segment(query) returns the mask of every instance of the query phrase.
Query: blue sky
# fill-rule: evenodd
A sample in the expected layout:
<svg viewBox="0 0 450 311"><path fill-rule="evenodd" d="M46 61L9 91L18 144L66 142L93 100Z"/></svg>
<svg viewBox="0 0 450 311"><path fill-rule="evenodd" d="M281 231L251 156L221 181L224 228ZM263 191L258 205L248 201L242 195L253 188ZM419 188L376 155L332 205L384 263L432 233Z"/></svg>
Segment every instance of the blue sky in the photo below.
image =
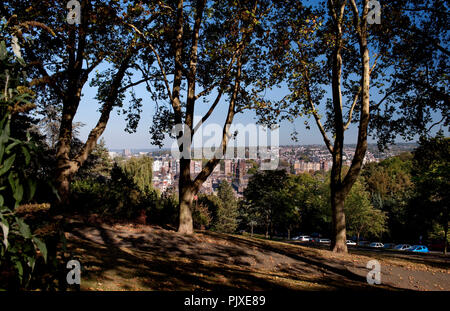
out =
<svg viewBox="0 0 450 311"><path fill-rule="evenodd" d="M102 136L105 140L106 144L109 149L138 149L155 148L156 146L151 145L149 129L152 123L152 119L155 109L155 103L151 101L150 97L143 84L134 88L137 95L143 98L143 109L138 127L136 133L130 134L124 131L126 126L125 115L119 115L117 107L112 113L109 122ZM306 117L296 119L294 123L286 121L280 124L279 141L280 145L299 144L322 144L323 140L312 117L309 119L310 129L306 129L304 122ZM98 110L100 106L95 99L96 89L86 85L83 91L83 97L74 120L86 124L80 130L80 137L84 142L90 131L96 124L100 115ZM222 126L227 112L227 103L226 98L221 100L215 111L208 120L206 124L212 123L216 123ZM249 110L235 116L234 123L240 123L244 125L251 123L256 123L256 116L254 112ZM345 144L351 144L356 143L357 137L357 124L350 127L345 136ZM274 99L278 99L287 94L287 88L280 88L266 92L266 98ZM196 115L201 115L206 112L210 104L198 100L196 108ZM298 143L292 141L291 135L294 128L299 134L299 139ZM164 142L164 147L169 149L173 142L169 137ZM127 98L124 102L124 107L128 107ZM371 90L372 96L375 96L376 90ZM439 120L440 116L436 115L434 119ZM434 132L438 131L439 127L435 127ZM374 143L375 141L369 138L369 142ZM400 137L397 142L403 141ZM448 131L444 132L448 135Z"/></svg>
<svg viewBox="0 0 450 311"><path fill-rule="evenodd" d="M138 86L135 89L137 95L143 98L143 109L138 127L136 133L130 134L124 131L126 126L125 115L118 115L118 109L115 109L111 114L110 120L102 137L104 138L109 149L122 149L127 148L132 149L155 148L150 141L149 127L152 125L152 119L155 109L155 103L152 102L143 86ZM298 132L299 144L323 144L322 138L312 118L310 120L310 130L306 129L304 123L306 117L297 119L293 124L287 121L280 124L280 136L279 141L281 145L296 144L291 138L291 133L294 128ZM86 125L80 129L80 138L84 141L87 137L89 132L95 125L100 115L98 111L99 107L99 103L94 99L96 91L96 89L87 86L83 91L84 96L82 100L78 111L74 120L82 122ZM207 123L219 123L222 127L227 110L227 100L222 100L210 118ZM235 116L234 123L240 123L244 125L256 122L256 114L252 111L247 111ZM345 143L349 144L356 143L357 135L357 126L354 125L346 132ZM286 94L287 90L284 88L270 91L266 96L269 98L279 98ZM210 105L199 100L196 109L196 116L206 112ZM172 143L172 139L166 138L164 147L169 148ZM124 107L128 103L124 101ZM371 139L370 142L376 142Z"/></svg>
<svg viewBox="0 0 450 311"><path fill-rule="evenodd" d="M136 94L143 98L143 109L138 127L136 133L130 134L124 131L126 126L125 115L118 115L118 109L115 109L112 113L108 124L102 137L104 138L109 149L119 149L128 148L132 149L155 148L150 141L149 127L152 123L152 119L155 109L155 103L151 101L143 85L135 88ZM90 131L95 125L100 115L98 111L100 105L94 98L97 89L87 86L83 91L83 98L74 120L86 124L80 130L80 138L84 141L87 137ZM304 124L305 118L301 118L292 123L286 121L280 124L280 144L283 145L296 143L291 140L291 132L295 128L298 133L299 144L315 144L322 143L322 139L319 132L316 128L315 123L311 122L311 129L307 130ZM227 100L222 99L220 103L206 124L211 123L219 123L222 127L227 111ZM246 111L235 116L234 123L240 123L244 125L251 123L256 123L256 114L252 111ZM269 98L280 98L286 94L287 90L283 88L269 92L266 96ZM209 104L199 100L196 109L196 115L201 115L209 108ZM356 142L357 131L354 127L347 132L347 143L352 143ZM172 140L168 137L165 141L165 147L170 147ZM125 100L124 104L125 108L127 104Z"/></svg>
<svg viewBox="0 0 450 311"><path fill-rule="evenodd" d="M109 149L133 149L156 148L151 144L149 130L152 123L152 119L155 109L155 103L150 98L143 84L134 88L135 92L137 96L143 98L143 109L138 127L136 133L130 134L124 131L126 126L125 115L117 115L118 109L115 109L111 114L110 120L102 136L105 140L106 144ZM280 135L279 142L281 145L296 144L291 138L291 134L294 129L299 133L298 138L298 144L322 144L323 142L322 137L319 132L313 118L309 118L310 130L306 129L304 122L307 118L299 118L293 123L286 121L280 124ZM84 127L80 129L80 138L84 141L87 137L90 131L95 125L100 115L98 111L100 105L94 98L97 89L89 87L87 83L83 91L84 95L74 120L84 123ZM207 123L217 123L222 125L227 112L227 102L225 97L220 103L209 119ZM242 114L235 115L234 123L240 123L245 125L256 122L256 114L252 111L247 111ZM356 143L357 137L357 125L351 125L345 136L345 144L351 144ZM287 94L287 88L282 88L266 92L267 99L278 99ZM199 99L196 108L196 115L201 115L206 112L209 107L210 103L204 103ZM164 147L169 148L173 142L170 138L166 138ZM376 98L377 92L374 88L371 92L371 98ZM317 0L311 0L311 3L318 5ZM436 115L434 120L439 120L441 115ZM127 100L124 101L124 108L128 105ZM440 127L434 127L434 132L438 131ZM375 143L373 139L369 138L369 143ZM444 133L448 136L448 130ZM403 141L399 137L398 142ZM138 75L135 80L139 79Z"/></svg>

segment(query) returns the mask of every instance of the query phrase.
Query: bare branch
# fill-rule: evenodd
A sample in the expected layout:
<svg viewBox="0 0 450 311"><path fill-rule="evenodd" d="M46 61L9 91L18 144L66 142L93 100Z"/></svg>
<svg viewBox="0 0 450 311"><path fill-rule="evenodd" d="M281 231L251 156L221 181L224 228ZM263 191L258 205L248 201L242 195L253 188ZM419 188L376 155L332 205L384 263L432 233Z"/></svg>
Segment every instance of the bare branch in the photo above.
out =
<svg viewBox="0 0 450 311"><path fill-rule="evenodd" d="M344 126L344 131L348 129L348 128L351 123L352 119L352 115L357 102L359 98L359 94L361 93L361 86L359 86L358 92L355 94L353 102L349 111L349 115L347 123Z"/></svg>
<svg viewBox="0 0 450 311"><path fill-rule="evenodd" d="M193 134L195 134L195 133L202 124L207 120L214 110L219 102L223 92L221 89L215 100L211 106L208 111L196 125L193 130Z"/></svg>
<svg viewBox="0 0 450 311"><path fill-rule="evenodd" d="M144 35L138 28L133 25L129 23L126 24L129 26L139 34L150 48L154 54L157 59L158 65L160 67L161 73L162 73L164 82L170 101L173 102L172 91L171 91L169 83L164 67L160 58L159 54L151 43L147 41Z"/></svg>

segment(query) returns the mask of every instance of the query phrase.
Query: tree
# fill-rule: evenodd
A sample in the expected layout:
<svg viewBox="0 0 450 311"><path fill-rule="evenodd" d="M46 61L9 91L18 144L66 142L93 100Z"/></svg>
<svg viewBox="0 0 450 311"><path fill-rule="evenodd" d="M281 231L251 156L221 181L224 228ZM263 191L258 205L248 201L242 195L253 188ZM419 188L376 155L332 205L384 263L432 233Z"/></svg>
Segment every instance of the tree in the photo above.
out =
<svg viewBox="0 0 450 311"><path fill-rule="evenodd" d="M345 204L345 209L348 232L349 234L353 234L357 236L358 243L361 236L367 237L369 235L376 237L380 237L382 233L386 232L386 213L373 207L370 200L370 193L365 189L363 184L358 180L351 189Z"/></svg>
<svg viewBox="0 0 450 311"><path fill-rule="evenodd" d="M298 208L298 228L303 232L319 232L323 234L328 234L330 231L331 218L329 196L329 179L311 175L308 173L304 173L299 175L294 175L290 177L291 181L293 184L291 191L295 204Z"/></svg>
<svg viewBox="0 0 450 311"><path fill-rule="evenodd" d="M442 226L443 230L444 249L444 253L447 253L449 218L450 184L450 139L443 136L442 132L439 132L436 137L431 138L421 137L418 148L414 152L413 168L412 172L420 201L422 202L421 206L425 211L425 218L431 218Z"/></svg>
<svg viewBox="0 0 450 311"><path fill-rule="evenodd" d="M124 161L121 166L125 172L129 175L133 177L134 182L142 192L149 192L153 188L152 183L152 167L153 161L151 157L143 156L138 158L134 157Z"/></svg>
<svg viewBox="0 0 450 311"><path fill-rule="evenodd" d="M333 160L330 184L330 194L333 230L331 247L334 252L347 252L346 239L345 200L358 177L366 154L369 125L390 137L409 130L424 131L427 124L431 123L430 111L439 111L448 124L448 97L445 92L445 69L448 65L448 52L441 45L445 31L441 13L433 14L434 9L447 11L441 1L431 1L435 6L426 17L426 22L422 24L415 1L391 1L383 6L383 19L390 22L369 25L368 18L373 12L369 7L369 0L328 0L325 13L321 8L305 9L299 1L294 5L290 2L280 3L274 32L266 47L271 50L269 62L274 62L271 79L266 84L275 85L285 82L291 91L282 100L274 103L263 102L259 114L264 122L280 118L292 119L305 114L312 115ZM438 78L426 80L421 92L413 92L417 83L411 83L411 71L406 70L404 60L415 70L413 50L405 48L414 37L410 33L420 30L424 35L430 28L432 35L418 38L418 45L433 51L427 63L419 63L422 69L437 64ZM358 124L357 143L351 165L347 172L343 173L343 150L345 133L354 122ZM320 113L319 105L327 94L326 86L331 86L331 97L325 101L325 123ZM398 29L406 30L407 36L397 35L388 28L394 25ZM370 97L371 85L373 91L379 91L377 98ZM401 114L400 118L394 122L394 114ZM380 145L385 145L387 140L379 139ZM426 95L426 101L422 101L422 95ZM334 142L328 137L331 132ZM388 118L379 117L384 113Z"/></svg>
<svg viewBox="0 0 450 311"><path fill-rule="evenodd" d="M113 164L109 156L109 150L107 149L105 139L101 138L95 148L94 148L82 167L81 166L76 175L76 179L95 178L103 178L109 177L110 172L113 166ZM81 148L83 144L77 140L74 140L78 143L72 145L72 150L77 153L77 149Z"/></svg>
<svg viewBox="0 0 450 311"><path fill-rule="evenodd" d="M387 216L387 226L388 230L386 234L392 239L401 240L407 240L417 233L419 223L421 222L421 218L416 218L412 213L413 205L411 201L414 197L415 189L411 174L412 166L412 159L413 155L410 153L404 153L397 156L388 158L378 163L370 163L364 167L361 174L364 180L367 190L370 193L371 203L375 208L386 212Z"/></svg>
<svg viewBox="0 0 450 311"><path fill-rule="evenodd" d="M218 193L217 195L220 201L220 203L217 209L213 223L213 228L217 231L227 233L234 233L238 225L238 204L236 199L235 199L233 190L231 185L226 181L222 181L219 186Z"/></svg>
<svg viewBox="0 0 450 311"><path fill-rule="evenodd" d="M58 130L58 140L56 146L56 174L55 178L61 205L67 204L70 188L70 181L89 156L107 125L111 111L116 107L121 107L125 92L141 82L147 81L150 77L146 74L143 79L135 82L131 81L131 70L144 70L148 67L138 66L138 52L141 47L139 39L127 24L145 14L142 5L134 2L124 5L119 1L94 1L86 0L80 1L80 23L69 23L66 19L67 14L66 1L8 1L0 5L0 10L12 26L22 25L23 31L17 28L15 34L23 42L24 58L29 65L33 88L37 95L37 103L43 107L52 106L58 107L57 111L60 122ZM77 154L71 156L71 146L73 135L73 120L81 101L83 88L89 81L92 86L98 87L97 100L101 103L100 116L96 125L90 132L88 138ZM132 98L131 106L139 110L140 101L131 92ZM151 28L153 17L140 20L144 27ZM46 25L47 31L33 31L31 25ZM131 127L136 126L136 114L129 113ZM100 65L106 64L107 69L90 77Z"/></svg>
<svg viewBox="0 0 450 311"><path fill-rule="evenodd" d="M166 27L160 37L163 39L154 44L147 42L157 60L159 79L155 83L159 88L158 97L166 100L167 106L160 106L150 131L154 143L160 145L165 133L170 133L174 128L180 154L179 197L180 210L179 233L193 234L192 212L191 214L193 198L225 153L231 135L230 130L235 114L244 110L250 101L251 91L258 76L264 74L259 65L260 51L256 43L260 40L264 23L261 21L270 9L267 1L210 1L202 0L186 2L179 0L166 6L170 13L165 22ZM228 111L225 118L220 144L199 174L193 179L190 174L191 146L195 134L200 126L207 121L223 97L227 97ZM202 97L213 94L213 90L217 93L209 109L201 118L200 123L194 124L194 114ZM144 38L151 39L147 34L135 26L134 30ZM182 96L183 82L186 86L186 94ZM199 92L195 92L199 88L203 89Z"/></svg>
<svg viewBox="0 0 450 311"><path fill-rule="evenodd" d="M253 215L252 220L258 219L258 223L264 225L265 233L266 238L272 238L274 232L274 228L279 219L277 215L281 215L285 213L286 208L290 206L285 200L287 196L283 192L288 183L288 177L285 170L276 170L274 171L261 171L251 176L247 187L244 191L244 196L246 203L250 209L249 213Z"/></svg>

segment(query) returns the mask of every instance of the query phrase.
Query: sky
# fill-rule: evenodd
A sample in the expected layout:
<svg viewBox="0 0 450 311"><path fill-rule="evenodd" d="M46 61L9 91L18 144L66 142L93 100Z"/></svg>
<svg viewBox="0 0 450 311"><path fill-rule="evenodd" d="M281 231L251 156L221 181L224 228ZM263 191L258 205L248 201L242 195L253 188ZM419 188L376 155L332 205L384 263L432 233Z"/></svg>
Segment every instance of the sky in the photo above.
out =
<svg viewBox="0 0 450 311"><path fill-rule="evenodd" d="M110 119L102 136L106 142L106 146L110 149L152 149L158 147L151 144L149 130L155 110L155 103L152 101L143 84L134 88L137 95L143 99L143 103L141 118L138 126L136 132L132 134L128 133L124 130L126 126L125 115L117 113L122 109L116 108L111 114ZM310 129L306 129L304 122L307 118L303 117L296 119L293 123L285 121L280 124L279 131L279 145L304 144L323 144L323 139L312 117L309 119ZM96 124L100 115L99 110L100 104L95 99L96 89L88 86L83 89L83 96L79 108L75 117L74 122L81 122L85 124L79 131L79 138L85 141L90 131ZM218 106L205 125L217 124L221 129L228 109L226 100L222 99ZM234 120L234 124L241 124L245 126L252 124L256 124L256 114L252 111L247 110L243 113L237 114ZM357 125L353 123L345 135L345 144L355 144L357 140ZM275 99L279 99L288 93L286 87L266 92L266 98ZM195 116L200 116L208 110L210 103L205 103L198 99ZM165 139L163 148L170 148L174 142L170 137ZM298 142L292 141L291 134L295 128L298 133ZM369 143L376 143L376 141L369 137ZM127 101L129 96L124 102L124 109L128 105ZM397 138L397 142L404 142L401 138ZM210 98L214 97L214 93L208 97ZM437 120L441 117L437 116L434 118ZM436 127L434 133L440 128ZM206 135L204 141L209 139Z"/></svg>
<svg viewBox="0 0 450 311"><path fill-rule="evenodd" d="M155 103L152 102L144 86L139 86L135 88L136 95L143 98L143 103L141 118L135 134L129 134L124 130L126 126L125 115L119 113L118 107L112 113L107 126L102 136L105 140L106 144L109 149L142 149L157 148L151 144L149 130L155 110ZM316 128L315 123L311 117L311 129L307 130L304 124L305 118L296 120L293 124L287 121L280 124L279 133L279 145L302 144L319 144L323 142L320 133ZM100 104L95 100L96 88L86 87L83 91L83 98L73 122L81 122L85 124L79 131L79 138L85 141L90 131L95 125L100 115L99 110ZM228 108L226 99L222 99L218 106L205 125L216 124L222 128ZM234 119L234 124L241 124L245 126L249 124L256 124L256 114L252 111L246 111L243 113L237 114ZM206 112L209 107L210 103L204 103L199 99L196 109L196 116L200 117ZM266 97L276 99L286 95L286 89L279 89L271 92ZM354 127L348 131L347 143L356 143L357 132ZM291 134L294 128L298 133L299 142L294 142L291 138ZM169 148L174 141L168 137L164 142L164 148ZM123 107L127 106L126 100ZM204 140L208 139L205 135ZM209 97L212 98L214 94Z"/></svg>
<svg viewBox="0 0 450 311"><path fill-rule="evenodd" d="M124 130L126 126L125 115L116 113L121 110L116 108L111 114L110 119L102 136L106 142L108 149L152 149L157 147L151 144L149 130L155 110L155 103L151 101L149 94L145 89L144 85L139 85L133 89L137 96L143 98L142 105L143 103L141 118L138 126L136 132L132 134L128 133ZM323 144L323 139L312 117L309 119L310 129L306 129L305 123L306 117L296 119L293 123L285 121L280 124L279 131L279 145L304 144ZM100 105L95 99L96 89L88 86L88 82L83 90L83 97L75 117L74 122L81 122L85 124L79 131L79 138L85 141L90 131L96 124L100 115L99 111ZM206 124L218 124L221 128L227 112L227 102L225 97L220 103ZM241 124L245 126L251 124L255 124L257 120L254 111L245 111L244 113L235 115L234 124ZM352 124L349 129L345 132L345 144L354 144L357 140L357 124ZM266 99L279 99L286 95L288 91L286 87L266 92ZM206 112L209 107L210 103L204 103L199 99L196 105L196 115L199 116ZM164 142L164 148L170 148L174 142L168 137ZM291 133L295 130L298 134L298 142L291 140ZM377 98L376 90L371 89L371 98ZM376 143L376 141L369 137L369 143ZM128 105L127 101L129 96L124 102L124 109ZM439 120L441 115L435 115L434 119ZM432 131L437 132L440 127L435 127ZM403 142L403 140L399 137L396 142ZM311 0L312 3L317 4L317 0ZM330 97L330 89L327 89L328 95ZM324 114L321 110L319 105L319 113ZM444 133L448 136L448 129ZM209 98L213 98L214 92ZM104 69L101 65L99 70ZM139 75L135 79L139 79Z"/></svg>

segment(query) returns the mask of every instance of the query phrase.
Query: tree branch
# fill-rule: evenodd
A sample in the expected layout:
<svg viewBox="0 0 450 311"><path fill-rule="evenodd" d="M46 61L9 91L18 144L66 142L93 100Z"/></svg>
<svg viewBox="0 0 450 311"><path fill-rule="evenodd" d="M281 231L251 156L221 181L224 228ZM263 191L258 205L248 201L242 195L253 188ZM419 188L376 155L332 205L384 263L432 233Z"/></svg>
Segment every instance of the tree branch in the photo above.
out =
<svg viewBox="0 0 450 311"><path fill-rule="evenodd" d="M154 54L157 60L158 64L159 67L163 76L163 80L165 85L168 96L171 102L173 102L172 91L170 88L169 82L163 65L161 60L159 54L151 43L147 41L143 33L135 26L129 23L127 23L127 25L137 32L143 39L150 48Z"/></svg>

